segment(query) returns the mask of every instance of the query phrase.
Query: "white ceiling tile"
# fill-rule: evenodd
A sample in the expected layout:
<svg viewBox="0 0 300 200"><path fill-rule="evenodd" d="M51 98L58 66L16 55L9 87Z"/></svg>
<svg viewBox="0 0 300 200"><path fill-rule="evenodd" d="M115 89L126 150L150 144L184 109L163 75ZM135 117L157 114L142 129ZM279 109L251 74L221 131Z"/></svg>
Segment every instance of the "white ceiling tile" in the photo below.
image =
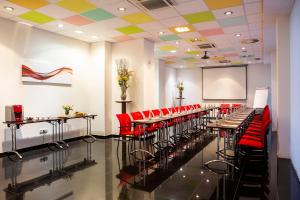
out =
<svg viewBox="0 0 300 200"><path fill-rule="evenodd" d="M127 1L125 0L89 0L91 3L99 7L101 7L105 5L114 4L118 4L116 3Z"/></svg>
<svg viewBox="0 0 300 200"><path fill-rule="evenodd" d="M214 15L216 18L217 19L222 19L236 17L245 15L244 11L243 6L235 6L237 7L233 7L221 9L214 10L212 11ZM225 15L224 13L228 11L232 11L234 13L231 15Z"/></svg>
<svg viewBox="0 0 300 200"><path fill-rule="evenodd" d="M47 5L37 9L36 11L37 11L44 14L57 19L61 19L75 15L77 14L54 4L50 4L48 5Z"/></svg>
<svg viewBox="0 0 300 200"><path fill-rule="evenodd" d="M185 33L177 34L178 36L185 39L192 38L197 38L201 37L200 33L196 32L188 32L190 33Z"/></svg>
<svg viewBox="0 0 300 200"><path fill-rule="evenodd" d="M101 33L104 30L114 30L115 28L122 27L130 25L128 22L122 19L118 18L111 18L111 19L100 21L86 25L80 27L84 30L92 32L97 32Z"/></svg>
<svg viewBox="0 0 300 200"><path fill-rule="evenodd" d="M245 8L246 12L247 15L252 14L262 13L262 7L261 3L248 3L250 4L245 4Z"/></svg>
<svg viewBox="0 0 300 200"><path fill-rule="evenodd" d="M148 13L151 16L156 19L161 20L159 19L164 19L174 17L178 17L179 15L174 8L166 7L168 8L163 8L152 10Z"/></svg>
<svg viewBox="0 0 300 200"><path fill-rule="evenodd" d="M217 21L212 21L210 22L206 22L193 24L194 27L198 30L205 30L209 29L220 28L219 23L215 22Z"/></svg>
<svg viewBox="0 0 300 200"><path fill-rule="evenodd" d="M261 29L261 24L256 23L253 23L249 24L250 31L251 30L256 30Z"/></svg>
<svg viewBox="0 0 300 200"><path fill-rule="evenodd" d="M248 31L248 26L246 25L242 25L240 26L236 26L223 28L224 33L230 34L231 33L237 33L244 32Z"/></svg>
<svg viewBox="0 0 300 200"><path fill-rule="evenodd" d="M110 4L101 5L101 8L111 13L116 16L122 16L126 15L140 12L140 10L138 8L126 1L121 1L116 3ZM124 11L120 11L117 9L122 7L127 9Z"/></svg>
<svg viewBox="0 0 300 200"><path fill-rule="evenodd" d="M247 19L248 23L259 23L257 22L261 23L262 21L262 14L250 14L252 15L247 15Z"/></svg>
<svg viewBox="0 0 300 200"><path fill-rule="evenodd" d="M164 25L168 27L172 27L177 26L187 25L188 23L184 18L180 16L181 17L175 17L161 20L160 22Z"/></svg>
<svg viewBox="0 0 300 200"><path fill-rule="evenodd" d="M153 22L152 22L141 24L136 25L146 31L157 30L161 30L165 29L165 27L159 23L155 21Z"/></svg>
<svg viewBox="0 0 300 200"><path fill-rule="evenodd" d="M263 0L244 0L244 2L245 4L257 2L261 2Z"/></svg>
<svg viewBox="0 0 300 200"><path fill-rule="evenodd" d="M153 35L147 32L141 32L143 33L131 34L130 37L139 38L153 38Z"/></svg>
<svg viewBox="0 0 300 200"><path fill-rule="evenodd" d="M179 13L183 15L186 14L198 12L205 11L209 10L205 3L201 0L193 0L195 1L191 1L184 3L180 4L177 6L174 7L179 11Z"/></svg>

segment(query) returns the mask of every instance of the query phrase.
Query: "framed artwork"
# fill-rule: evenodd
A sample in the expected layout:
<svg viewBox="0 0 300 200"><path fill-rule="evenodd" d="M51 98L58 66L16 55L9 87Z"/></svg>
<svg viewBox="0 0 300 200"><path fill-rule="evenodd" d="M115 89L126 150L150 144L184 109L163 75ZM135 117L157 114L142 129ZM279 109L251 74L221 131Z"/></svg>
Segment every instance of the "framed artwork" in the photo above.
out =
<svg viewBox="0 0 300 200"><path fill-rule="evenodd" d="M22 68L21 70L22 82L27 83L33 83L50 84L54 84L71 85L72 83L73 70L71 67L65 66L61 66L53 64L47 63L28 60L25 60L21 67Z"/></svg>

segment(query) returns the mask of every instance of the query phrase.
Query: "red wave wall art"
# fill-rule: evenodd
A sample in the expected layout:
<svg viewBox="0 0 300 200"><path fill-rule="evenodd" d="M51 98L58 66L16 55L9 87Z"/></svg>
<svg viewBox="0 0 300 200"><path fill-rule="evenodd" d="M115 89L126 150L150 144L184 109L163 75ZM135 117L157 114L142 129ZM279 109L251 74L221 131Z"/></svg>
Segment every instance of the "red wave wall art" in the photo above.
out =
<svg viewBox="0 0 300 200"><path fill-rule="evenodd" d="M73 70L71 68L65 67L60 68L47 73L44 73L36 72L27 66L26 65L22 65L22 77L30 77L37 80L41 81L46 80L55 76L61 73L68 73L72 75L73 74Z"/></svg>

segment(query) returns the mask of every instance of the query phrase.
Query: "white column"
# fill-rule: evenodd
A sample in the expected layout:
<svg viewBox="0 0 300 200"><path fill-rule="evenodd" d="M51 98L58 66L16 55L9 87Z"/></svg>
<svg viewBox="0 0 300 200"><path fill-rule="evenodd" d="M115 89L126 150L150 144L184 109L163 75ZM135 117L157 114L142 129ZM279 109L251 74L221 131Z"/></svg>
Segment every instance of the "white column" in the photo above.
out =
<svg viewBox="0 0 300 200"><path fill-rule="evenodd" d="M284 158L290 158L290 48L289 25L289 16L281 16L276 19L276 52L277 74L278 87L277 90L277 101L278 123L278 156Z"/></svg>

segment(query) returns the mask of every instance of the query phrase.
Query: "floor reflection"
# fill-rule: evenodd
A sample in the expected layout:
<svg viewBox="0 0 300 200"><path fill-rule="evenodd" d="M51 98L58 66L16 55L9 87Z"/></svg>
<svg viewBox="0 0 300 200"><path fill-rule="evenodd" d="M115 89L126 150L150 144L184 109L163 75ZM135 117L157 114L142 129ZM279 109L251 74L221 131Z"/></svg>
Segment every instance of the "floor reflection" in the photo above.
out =
<svg viewBox="0 0 300 200"><path fill-rule="evenodd" d="M123 153L126 157L126 163L122 158L122 148L119 148L119 159L117 153L117 142L112 139L103 140L99 140L92 144L88 144L82 141L75 141L70 143L70 148L66 150L53 152L46 148L24 153L24 158L22 162L13 162L6 158L0 158L0 164L2 167L0 170L0 199L11 200L19 199L32 200L48 199L85 200L169 200L174 199L178 200L201 199L226 199L230 200L241 193L239 183L240 172L236 172L234 169L226 168L222 165L214 166L220 170L214 171L204 166L205 162L216 158L216 140L212 137L205 138L207 139L195 141L189 145L189 147L177 152L166 161L162 163L156 161L152 163L148 163L146 175L141 177L138 166L128 160L128 156ZM223 171L227 173L219 173Z"/></svg>

